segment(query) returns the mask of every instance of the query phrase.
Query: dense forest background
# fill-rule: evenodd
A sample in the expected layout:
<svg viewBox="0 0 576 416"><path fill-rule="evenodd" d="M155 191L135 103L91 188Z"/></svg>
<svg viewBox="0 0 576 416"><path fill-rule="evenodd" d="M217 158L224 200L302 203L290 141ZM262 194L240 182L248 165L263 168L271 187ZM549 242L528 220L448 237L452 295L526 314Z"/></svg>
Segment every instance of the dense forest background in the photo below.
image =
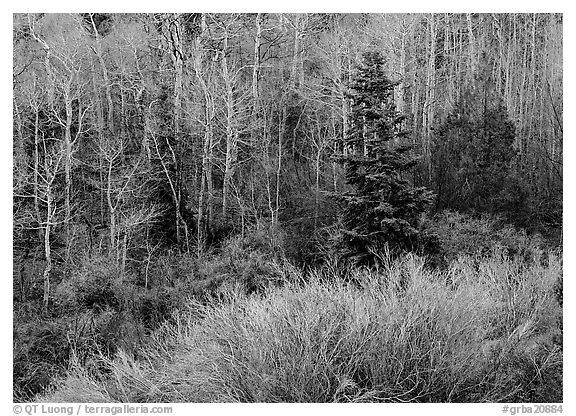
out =
<svg viewBox="0 0 576 416"><path fill-rule="evenodd" d="M393 105L401 116L395 122L404 133L393 140L409 146L418 159L403 175L412 185L433 191L433 199L423 223L449 209L477 217L489 213L521 229L551 237L562 231L563 90L562 15L548 14L95 14L15 14L13 18L13 210L15 322L21 323L15 331L15 396L22 398L41 392L57 369L70 361L70 351L88 351L86 338L101 338L97 348L111 348L156 327L169 314L172 292L183 291L183 276L190 270L205 277L218 270L201 270L210 255L228 253L221 267L234 268L235 256L223 248L236 235L258 248L262 238L273 247L282 239L282 256L305 269L324 262L342 210L336 197L350 186L339 158L352 152L347 145L354 129L352 86L364 52L377 51L384 59L384 69L393 86ZM244 259L243 277L250 282L273 272L252 267L270 254ZM212 281L203 277L203 291ZM54 349L38 351L42 343Z"/></svg>

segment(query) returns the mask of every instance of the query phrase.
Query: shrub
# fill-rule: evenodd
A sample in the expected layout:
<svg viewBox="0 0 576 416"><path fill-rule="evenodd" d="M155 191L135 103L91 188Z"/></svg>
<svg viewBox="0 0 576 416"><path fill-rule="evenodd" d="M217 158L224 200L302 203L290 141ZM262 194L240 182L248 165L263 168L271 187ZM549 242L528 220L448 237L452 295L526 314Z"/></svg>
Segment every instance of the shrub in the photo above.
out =
<svg viewBox="0 0 576 416"><path fill-rule="evenodd" d="M21 401L26 401L46 388L55 376L64 374L70 349L67 339L66 326L61 323L53 322L38 321L14 326L13 351L13 364L14 400Z"/></svg>
<svg viewBox="0 0 576 416"><path fill-rule="evenodd" d="M538 234L528 235L525 230L515 228L511 225L504 223L501 218L488 215L483 215L479 217L448 211L444 211L427 222L426 227L429 233L435 235L438 242L438 249L435 256L436 263L446 265L463 255L479 258L492 256L495 251L528 264L541 262L546 260L548 254L547 245L543 238Z"/></svg>
<svg viewBox="0 0 576 416"><path fill-rule="evenodd" d="M114 259L111 259L106 256L94 255L95 256L85 258L80 267L70 278L61 282L56 289L55 295L57 303L63 308L84 309L89 309L97 312L110 308L114 310L118 310L122 309L122 298L121 293L123 289L123 283L124 277L119 266Z"/></svg>
<svg viewBox="0 0 576 416"><path fill-rule="evenodd" d="M283 232L277 228L261 223L248 230L245 236L235 236L224 241L220 249L206 252L199 258L192 254L170 252L156 259L148 271L148 279L126 277L112 281L110 298L116 301L118 312L129 312L140 321L146 329L155 329L165 321L170 320L174 312L185 307L190 299L204 303L215 297L219 297L230 288L236 288L246 293L261 293L269 287L282 283L282 268L290 266L286 263L283 250ZM77 299L84 299L76 294L85 292L86 280L77 278L63 287L62 293L75 294L67 303L78 303ZM94 283L104 280L101 276L114 274L101 271L91 275L100 277L87 281Z"/></svg>
<svg viewBox="0 0 576 416"><path fill-rule="evenodd" d="M552 253L546 263L524 267L519 260L496 254L480 259L463 255L444 272L431 272L425 268L423 259L411 255L395 260L383 256L382 266L378 272L355 268L354 285L320 271L305 284L296 269L283 270L285 285L270 290L264 295L247 295L244 291L231 288L223 299L206 303L191 302L187 310L180 313L173 325L165 326L141 361L127 355L104 362L112 376L99 379L75 370L47 400L80 401L94 398L81 396L73 386L80 383L80 391L93 383L106 401L195 402L200 401L281 402L447 402L521 401L562 402L562 349L554 340L560 329L561 309L554 297L554 285L562 268L559 259Z"/></svg>
<svg viewBox="0 0 576 416"><path fill-rule="evenodd" d="M184 279L179 279L175 286L176 291L180 296L180 306L190 298L203 301L211 298L229 287L238 286L246 293L262 292L268 287L281 283L282 279L280 271L281 265L285 260L283 248L283 232L279 229L260 222L247 232L245 236L235 236L225 241L218 252L210 252L194 262L193 270L189 270Z"/></svg>

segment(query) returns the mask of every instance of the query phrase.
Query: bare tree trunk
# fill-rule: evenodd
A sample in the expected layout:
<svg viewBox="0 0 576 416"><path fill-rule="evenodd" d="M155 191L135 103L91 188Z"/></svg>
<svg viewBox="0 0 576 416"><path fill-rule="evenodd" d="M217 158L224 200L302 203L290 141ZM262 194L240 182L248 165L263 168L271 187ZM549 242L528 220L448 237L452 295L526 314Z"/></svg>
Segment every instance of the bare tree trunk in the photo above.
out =
<svg viewBox="0 0 576 416"><path fill-rule="evenodd" d="M70 260L70 252L72 240L71 231L71 191L72 179L71 174L72 152L72 141L71 132L73 113L71 91L71 86L73 79L73 74L71 73L68 81L65 87L64 95L66 114L66 120L64 141L65 149L65 223L66 249L65 264L68 265Z"/></svg>
<svg viewBox="0 0 576 416"><path fill-rule="evenodd" d="M303 15L299 15L297 18L294 30L294 46L292 60L292 64L290 76L290 80L289 84L291 89L294 89L297 83L296 81L299 80L298 76L298 72L299 60L301 53L301 30Z"/></svg>
<svg viewBox="0 0 576 416"><path fill-rule="evenodd" d="M536 107L537 99L537 95L538 91L536 83L536 56L535 52L536 48L536 29L537 17L536 13L533 13L532 20L531 47L531 88L533 93L531 110L531 114L535 115L538 113L538 109ZM535 126L535 117L532 117L529 123L529 131L528 136L533 138L532 133Z"/></svg>
<svg viewBox="0 0 576 416"><path fill-rule="evenodd" d="M344 156L347 156L349 151L348 138L349 125L350 101L347 96L348 90L347 86L351 84L351 80L352 74L350 57L347 53L346 60L347 66L346 70L347 78L347 84L348 85L342 85L342 89L340 97L341 98L342 118L343 127L342 148L342 152Z"/></svg>
<svg viewBox="0 0 576 416"><path fill-rule="evenodd" d="M144 86L145 78L140 65L140 60L139 60L136 52L134 52L135 58L135 63L136 69L140 79L141 85L137 89L135 93L134 101L142 119L143 124L145 124L146 116L146 112L144 100L143 95L144 97L145 88ZM148 132L145 127L142 132L142 136L141 145L144 153L146 154L148 162L152 161L151 160L151 152L149 139Z"/></svg>
<svg viewBox="0 0 576 416"><path fill-rule="evenodd" d="M207 193L207 207L208 209L206 221L206 230L210 232L214 216L213 212L214 208L213 198L214 200L214 186L212 174L213 166L214 133L212 123L215 111L213 101L212 103L212 107L210 111L210 126L206 148L205 165Z"/></svg>
<svg viewBox="0 0 576 416"><path fill-rule="evenodd" d="M271 140L270 133L268 125L269 124L265 112L264 115L263 121L264 125L263 128L264 136L262 150L264 160L263 162L266 181L266 185L268 208L270 212L271 218L271 222L275 224L275 210L273 205L272 188L272 181L270 177L270 172L272 169L272 164L270 160L269 149L271 144ZM254 201L254 192L254 188L252 188L252 200ZM253 201L253 203L254 207L255 205Z"/></svg>
<svg viewBox="0 0 576 416"><path fill-rule="evenodd" d="M170 56L172 60L174 69L173 104L174 108L174 129L177 141L179 137L181 130L182 96L183 64L183 57L181 37L182 36L181 31L179 17L180 17L177 13L169 24L172 52Z"/></svg>
<svg viewBox="0 0 576 416"><path fill-rule="evenodd" d="M259 82L261 66L260 48L261 48L263 13L258 13L255 20L256 30L254 48L252 83L252 109L250 117L250 144L253 149L259 149L258 139L261 132L259 120L260 107L259 86ZM256 207L254 194L255 172L254 165L251 163L250 170L250 175L249 179L251 192L250 193L252 206L254 209L254 214L257 220L258 213ZM268 172L266 166L265 170L267 180L268 178ZM265 137L267 133L263 133ZM237 190L237 198L239 196ZM244 230L244 223L242 227Z"/></svg>
<svg viewBox="0 0 576 416"><path fill-rule="evenodd" d="M405 97L404 99L405 91L406 63L406 34L403 29L401 36L400 61L400 67L401 77L400 82L398 86L398 102L397 106L398 110L401 114L404 114L405 108Z"/></svg>
<svg viewBox="0 0 576 416"><path fill-rule="evenodd" d="M201 33L196 40L196 47L194 64L196 75L204 95L204 119L205 129L202 160L202 168L201 181L198 201L197 236L197 252L199 257L203 251L205 242L205 233L211 222L212 216L212 199L213 195L212 172L213 120L215 111L213 99L202 70L204 53L201 43L202 36L206 30L206 17L203 13L201 21ZM204 218L204 211L205 199L207 200L208 210L208 219Z"/></svg>
<svg viewBox="0 0 576 416"><path fill-rule="evenodd" d="M425 89L426 98L424 103L422 129L424 144L424 157L427 168L428 180L429 185L432 181L431 150L431 133L434 120L435 91L436 85L435 63L436 59L436 26L434 13L432 14L429 21L429 53L427 73L426 91Z"/></svg>
<svg viewBox="0 0 576 416"><path fill-rule="evenodd" d="M38 224L42 223L41 222L41 217L39 203L39 197L38 193L39 189L39 165L40 161L39 150L39 108L38 105L35 109L34 141L34 174L33 178L34 190L34 209L36 217ZM40 239L43 235L41 228L38 229Z"/></svg>
<svg viewBox="0 0 576 416"><path fill-rule="evenodd" d="M24 139L22 127L23 127L23 123L18 104L15 95L13 98L13 107L14 119L18 121L14 123L17 129L18 135L18 139L15 138L15 153L18 160L25 160L26 154L24 148Z"/></svg>
<svg viewBox="0 0 576 416"><path fill-rule="evenodd" d="M169 150L172 161L176 171L175 178L171 177L169 170L164 161L160 153L158 141L149 126L147 132L152 134L155 145L156 152L159 158L166 177L169 183L174 205L174 222L176 233L176 241L180 248L182 241L182 231L184 231L184 241L186 246L186 250L189 251L189 238L187 225L182 216L181 208L182 202L182 175L180 159L182 112L183 76L183 55L182 36L179 17L177 13L168 23L168 33L170 38L171 56L174 72L173 97L173 126L175 146L173 146L167 138L166 143ZM145 142L143 147L147 147L147 142ZM145 124L149 123L145 120Z"/></svg>
<svg viewBox="0 0 576 416"><path fill-rule="evenodd" d="M52 188L48 187L47 196L47 210L46 225L44 231L44 247L46 264L43 273L44 286L43 297L43 310L46 312L48 308L51 285L50 275L52 268L52 262L50 240L51 214L52 210L51 197L51 189Z"/></svg>
<svg viewBox="0 0 576 416"><path fill-rule="evenodd" d="M240 211L241 225L241 237L244 238L245 234L245 230L246 216L245 211L246 211L244 203L236 187L234 187L235 194Z"/></svg>
<svg viewBox="0 0 576 416"><path fill-rule="evenodd" d="M109 252L112 256L116 247L116 208L112 201L112 176L113 158L108 160L107 184L106 191L106 198L110 217L109 228Z"/></svg>
<svg viewBox="0 0 576 416"><path fill-rule="evenodd" d="M169 27L171 40L172 52L171 56L174 69L174 91L173 102L174 112L173 117L175 141L178 147L181 131L180 127L182 106L182 87L183 69L181 35L179 16L177 14L170 23ZM178 161L175 153L174 155L174 161L176 172L176 177L174 186L175 190L174 196L175 210L175 223L177 244L181 245L181 225L182 221L180 211L181 207L180 192L180 172L179 159Z"/></svg>
<svg viewBox="0 0 576 416"><path fill-rule="evenodd" d="M222 216L226 220L230 182L234 174L237 155L238 128L236 120L234 96L233 91L234 82L228 68L227 54L228 52L228 32L226 28L223 43L222 69L226 92L226 145L225 168L223 181L222 198ZM254 92L254 84L253 86L253 94Z"/></svg>
<svg viewBox="0 0 576 416"><path fill-rule="evenodd" d="M93 91L96 108L97 128L98 142L103 144L104 135L103 135L105 127L103 111L100 94L98 90L95 75L95 69L92 61L91 60L92 70L92 77ZM105 219L105 197L104 174L104 167L101 153L98 153L98 168L100 183L100 223L104 225Z"/></svg>
<svg viewBox="0 0 576 416"><path fill-rule="evenodd" d="M279 212L280 206L280 184L281 180L282 158L282 145L285 128L286 119L287 117L286 104L282 102L282 121L279 127L278 134L277 164L276 177L276 186L275 209L275 214L272 219L273 225L277 225L278 221Z"/></svg>
<svg viewBox="0 0 576 416"><path fill-rule="evenodd" d="M472 16L468 13L466 16L468 32L469 46L469 76L471 80L476 70L476 62L477 60L475 44L476 42L473 30L472 23Z"/></svg>
<svg viewBox="0 0 576 416"><path fill-rule="evenodd" d="M120 136L124 141L128 137L127 134L127 124L126 101L126 93L125 91L122 87L120 90Z"/></svg>
<svg viewBox="0 0 576 416"><path fill-rule="evenodd" d="M129 230L126 229L124 232L122 250L121 270L121 274L123 277L125 270L127 258L128 238Z"/></svg>
<svg viewBox="0 0 576 416"><path fill-rule="evenodd" d="M181 215L181 194L177 186L177 181L172 178L169 170L160 151L160 147L158 141L149 124L148 117L145 122L146 127L153 140L156 153L161 165L169 185L173 202L175 207L175 224L177 228L177 242L180 242L179 238L180 236L180 226L183 226L187 251L189 251L188 229L186 224ZM176 163L176 156L171 144L167 140L167 147L169 148L173 162Z"/></svg>
<svg viewBox="0 0 576 416"><path fill-rule="evenodd" d="M258 99L258 83L260 68L260 50L262 31L262 13L258 13L256 17L256 32L254 50L254 62L252 80L252 93L254 102L255 110L257 105Z"/></svg>
<svg viewBox="0 0 576 416"><path fill-rule="evenodd" d="M59 160L54 168L53 172L50 171L47 157L45 154L44 163L45 182L46 184L45 190L46 204L46 219L44 231L44 251L46 263L43 273L44 288L43 295L43 310L45 314L48 310L51 287L51 282L50 275L52 268L52 260L50 239L51 233L51 227L54 214L56 210L53 206L52 184L58 171Z"/></svg>
<svg viewBox="0 0 576 416"><path fill-rule="evenodd" d="M272 218L272 222L275 226L278 222L280 206L280 195L282 166L283 150L283 140L286 128L287 112L287 98L290 91L294 91L296 85L296 81L298 77L298 71L299 57L301 53L300 41L302 21L303 16L298 16L294 31L294 46L292 60L292 65L288 84L289 86L288 90L283 92L280 104L281 106L281 120L278 127L277 156L276 182L275 197L275 213Z"/></svg>
<svg viewBox="0 0 576 416"><path fill-rule="evenodd" d="M318 221L320 200L319 202L320 192L320 163L321 159L322 149L321 145L319 145L316 156L315 161L315 206L314 227L316 231Z"/></svg>
<svg viewBox="0 0 576 416"><path fill-rule="evenodd" d="M93 18L93 14L90 15L92 27L94 31L96 39L96 47L95 52L99 61L102 70L105 90L108 107L107 116L107 126L110 133L114 133L114 124L113 122L114 108L111 90L111 81L110 83L107 67L104 60L102 51L100 35L97 29Z"/></svg>

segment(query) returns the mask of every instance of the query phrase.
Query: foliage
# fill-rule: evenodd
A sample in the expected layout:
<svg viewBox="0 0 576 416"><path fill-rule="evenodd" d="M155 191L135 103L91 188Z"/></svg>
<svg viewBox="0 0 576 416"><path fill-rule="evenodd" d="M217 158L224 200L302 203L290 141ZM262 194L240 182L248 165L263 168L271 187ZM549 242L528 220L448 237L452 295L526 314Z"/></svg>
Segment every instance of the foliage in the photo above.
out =
<svg viewBox="0 0 576 416"><path fill-rule="evenodd" d="M478 217L450 211L444 211L435 215L426 225L429 232L435 234L439 242L439 254L448 263L456 259L460 256L470 256L476 258L489 256L495 251L501 251L511 258L516 258L538 262L546 260L547 249L554 248L539 233L529 234L524 229L518 229L507 223L500 217L491 216L486 214Z"/></svg>
<svg viewBox="0 0 576 416"><path fill-rule="evenodd" d="M116 260L107 256L94 255L84 260L78 270L72 275L70 279L64 280L58 287L55 294L58 304L62 307L76 307L82 309L89 309L95 311L101 311L107 308L111 308L115 310L121 310L123 307L119 293L123 284L123 276L119 265Z"/></svg>
<svg viewBox="0 0 576 416"><path fill-rule="evenodd" d="M516 153L514 149L515 137L515 128L509 118L506 108L492 86L491 80L477 77L474 84L464 90L451 112L435 134L434 161L437 191L437 209L473 210L493 213L513 210L524 205L526 196L521 192L514 192L518 185L512 175L512 162Z"/></svg>
<svg viewBox="0 0 576 416"><path fill-rule="evenodd" d="M131 322L140 322L145 328L154 329L172 316L173 312L183 307L190 298L204 300L218 294L223 288L238 285L247 293L260 292L277 281L280 267L284 261L283 234L281 230L269 224L261 223L249 229L244 237L236 236L226 240L220 250L205 253L199 258L186 254L169 253L156 259L149 271L150 276L146 282L137 274L127 270L123 271L117 261L107 255L93 255L84 259L80 266L69 279L63 280L55 289L55 305L61 314L91 311L97 315L104 312L113 313L121 331L122 319L127 319Z"/></svg>
<svg viewBox="0 0 576 416"><path fill-rule="evenodd" d="M387 78L383 70L384 60L378 52L368 52L363 55L363 59L351 84L351 91L352 108L350 117L351 127L348 140L345 145L350 153L339 158L346 168L346 182L351 188L338 196L344 204L342 223L343 227L341 236L343 248L343 255L360 264L371 264L376 260L370 253L370 247L385 242L395 249L414 249L420 234L419 225L420 215L426 210L432 199L432 194L424 188L413 187L402 175L415 165L417 159L409 154L411 147L404 144L398 144L408 133L402 129L403 117L397 112L393 98L394 83Z"/></svg>
<svg viewBox="0 0 576 416"><path fill-rule="evenodd" d="M126 354L103 363L112 375L103 379L83 369L75 369L43 401L92 401L95 395L81 392L95 391L102 395L99 400L111 402L196 402L200 401L283 402L561 402L562 351L556 340L561 308L554 298L553 287L561 268L557 257L551 253L547 266L532 262L522 267L520 259L512 260L496 253L471 266L472 257L463 256L442 273L427 271L422 259L411 255L395 260L383 257L383 266L378 272L356 269L356 284L350 284L334 276L320 272L303 285L295 270L285 271L283 287L270 290L263 296L250 296L238 291L229 291L225 300L204 304L192 302L175 324L164 328L140 361Z"/></svg>
<svg viewBox="0 0 576 416"><path fill-rule="evenodd" d="M53 380L56 376L64 374L70 349L67 340L65 327L60 324L52 322L40 322L36 321L28 324L15 325L13 331L13 369L14 399L23 401L43 391Z"/></svg>

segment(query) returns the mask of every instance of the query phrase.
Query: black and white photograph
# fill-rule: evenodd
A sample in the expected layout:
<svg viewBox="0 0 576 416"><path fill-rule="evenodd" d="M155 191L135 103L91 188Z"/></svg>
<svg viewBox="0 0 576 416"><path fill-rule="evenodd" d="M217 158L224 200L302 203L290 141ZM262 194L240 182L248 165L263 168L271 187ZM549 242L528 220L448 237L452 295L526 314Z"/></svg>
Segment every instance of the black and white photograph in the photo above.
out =
<svg viewBox="0 0 576 416"><path fill-rule="evenodd" d="M563 13L491 12L477 2L478 13L436 12L417 13L253 12L184 13L196 8L192 2L177 12L12 13L12 405L13 414L177 413L169 405L197 403L422 403L499 404L488 414L565 413L563 339Z"/></svg>

